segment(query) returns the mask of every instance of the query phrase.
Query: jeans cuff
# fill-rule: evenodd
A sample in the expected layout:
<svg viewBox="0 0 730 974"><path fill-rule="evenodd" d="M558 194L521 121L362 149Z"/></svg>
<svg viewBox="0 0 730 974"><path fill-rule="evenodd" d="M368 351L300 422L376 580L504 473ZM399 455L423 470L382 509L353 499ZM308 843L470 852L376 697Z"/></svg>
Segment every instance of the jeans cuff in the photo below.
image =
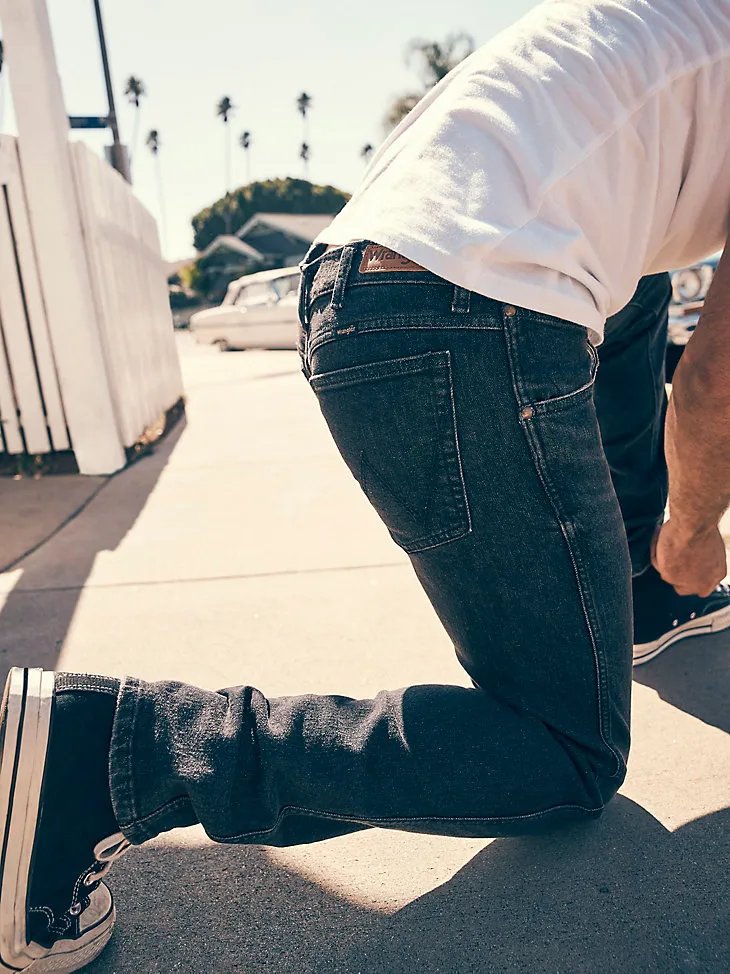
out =
<svg viewBox="0 0 730 974"><path fill-rule="evenodd" d="M137 818L134 788L133 768L134 737L140 690L140 682L134 678L125 678L120 685L109 753L109 780L112 803L117 823L127 839L134 843L138 843L133 824Z"/></svg>
<svg viewBox="0 0 730 974"><path fill-rule="evenodd" d="M198 821L189 798L182 796L175 797L151 811L146 810L145 796L139 794L134 772L136 755L142 753L148 762L154 757L154 738L147 741L139 740L138 715L140 702L144 692L143 684L136 678L128 677L120 684L109 755L109 785L114 813L120 830L132 844L141 844L164 831L196 824Z"/></svg>

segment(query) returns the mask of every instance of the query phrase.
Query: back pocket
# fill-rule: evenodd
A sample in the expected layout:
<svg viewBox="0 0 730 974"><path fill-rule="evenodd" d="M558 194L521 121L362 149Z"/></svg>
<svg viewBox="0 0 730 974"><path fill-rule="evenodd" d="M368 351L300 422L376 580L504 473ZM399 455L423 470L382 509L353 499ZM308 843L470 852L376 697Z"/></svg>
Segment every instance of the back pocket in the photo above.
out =
<svg viewBox="0 0 730 974"><path fill-rule="evenodd" d="M470 533L471 524L459 452L449 351L443 351L358 366L312 376L310 382L334 439L346 463L400 547L411 553L435 547Z"/></svg>

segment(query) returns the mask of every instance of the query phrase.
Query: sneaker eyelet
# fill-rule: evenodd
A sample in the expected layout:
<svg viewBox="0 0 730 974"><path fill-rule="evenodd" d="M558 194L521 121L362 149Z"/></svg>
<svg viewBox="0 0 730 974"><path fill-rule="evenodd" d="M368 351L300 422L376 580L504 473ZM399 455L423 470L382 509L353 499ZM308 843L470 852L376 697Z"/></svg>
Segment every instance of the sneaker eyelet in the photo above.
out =
<svg viewBox="0 0 730 974"><path fill-rule="evenodd" d="M84 886L90 887L100 878L93 873L89 873L84 879L83 882Z"/></svg>
<svg viewBox="0 0 730 974"><path fill-rule="evenodd" d="M79 903L74 904L70 907L68 911L69 915L75 917L79 915L82 911L82 905L79 901Z"/></svg>

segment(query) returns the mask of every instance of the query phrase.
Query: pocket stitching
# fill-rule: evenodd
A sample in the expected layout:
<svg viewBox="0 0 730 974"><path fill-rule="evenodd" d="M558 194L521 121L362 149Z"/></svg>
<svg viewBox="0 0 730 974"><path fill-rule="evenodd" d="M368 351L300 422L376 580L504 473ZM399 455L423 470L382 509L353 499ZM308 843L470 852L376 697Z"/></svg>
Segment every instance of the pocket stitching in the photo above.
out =
<svg viewBox="0 0 730 974"><path fill-rule="evenodd" d="M435 428L444 431L444 443L436 452L436 465L437 477L445 486L443 508L453 525L409 541L397 540L389 529L397 544L407 553L422 551L468 535L473 529L463 470L457 427L450 351L444 350L419 355L364 364L311 376L309 382L315 393L348 389L361 384L412 376L425 375L430 378L430 400ZM363 468L363 459L368 467L367 458L360 454L357 466L361 486L368 499L372 501L366 488L368 479ZM413 513L381 476L372 468L394 498L409 513Z"/></svg>
<svg viewBox="0 0 730 974"><path fill-rule="evenodd" d="M588 347L591 358L591 376L589 381L576 390L566 394L537 401L531 404L533 409L543 414L553 411L557 411L570 405L570 401L579 397L585 398L585 394L589 393L595 384L599 362L598 355L596 350L592 343L588 342Z"/></svg>

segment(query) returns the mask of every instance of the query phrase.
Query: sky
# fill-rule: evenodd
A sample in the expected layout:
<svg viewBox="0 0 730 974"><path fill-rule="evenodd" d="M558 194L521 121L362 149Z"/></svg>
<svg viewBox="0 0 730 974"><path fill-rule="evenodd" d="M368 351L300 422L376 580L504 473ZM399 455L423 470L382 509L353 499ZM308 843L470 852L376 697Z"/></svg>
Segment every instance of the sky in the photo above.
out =
<svg viewBox="0 0 730 974"><path fill-rule="evenodd" d="M377 146L384 136L383 119L391 102L400 94L420 89L417 70L405 64L405 51L411 39L442 40L449 32L466 30L481 45L536 4L533 0L343 0L339 4L326 0L266 0L103 0L103 16L122 139L131 149L133 185L139 198L160 221L161 212L153 159L143 142L152 127L159 131L164 204L163 253L170 261L193 254L191 217L225 193L225 127L214 111L220 98L228 94L236 108L230 124L233 188L246 183L245 154L237 142L244 129L251 132L251 179L304 175L298 154L303 126L294 102L303 90L311 96L309 179L353 192L365 168L359 152L367 142ZM107 109L91 0L47 0L67 112L72 115L103 115ZM134 111L121 94L130 73L142 79L148 92L141 105L138 142L134 144ZM76 132L99 152L110 139L108 132ZM12 105L8 104L0 130L13 131Z"/></svg>

